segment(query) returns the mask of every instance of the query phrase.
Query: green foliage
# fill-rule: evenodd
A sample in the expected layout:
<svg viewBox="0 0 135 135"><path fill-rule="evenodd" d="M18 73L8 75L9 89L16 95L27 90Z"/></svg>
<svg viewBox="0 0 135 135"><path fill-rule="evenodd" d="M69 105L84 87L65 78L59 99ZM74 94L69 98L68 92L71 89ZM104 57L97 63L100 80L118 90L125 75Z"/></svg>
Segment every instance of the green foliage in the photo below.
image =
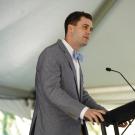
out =
<svg viewBox="0 0 135 135"><path fill-rule="evenodd" d="M11 135L10 132L12 125L15 120L15 119L14 115L9 113L3 112L2 111L0 117L1 115L0 121L1 127L0 131L1 129L0 133L1 131L2 135Z"/></svg>

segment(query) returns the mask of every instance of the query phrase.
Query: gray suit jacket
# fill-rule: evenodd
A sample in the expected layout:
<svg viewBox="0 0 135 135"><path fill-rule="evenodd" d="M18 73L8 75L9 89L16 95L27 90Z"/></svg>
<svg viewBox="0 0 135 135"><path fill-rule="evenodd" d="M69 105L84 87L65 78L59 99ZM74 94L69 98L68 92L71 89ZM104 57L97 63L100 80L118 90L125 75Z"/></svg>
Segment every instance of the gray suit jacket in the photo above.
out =
<svg viewBox="0 0 135 135"><path fill-rule="evenodd" d="M41 54L38 61L37 67L35 84L36 92L36 96L35 107L32 122L30 131L30 135L80 135L81 127L81 123L79 117L82 110L85 106L87 106L91 108L96 108L100 109L104 109L94 101L83 88L83 80L82 71L80 76L81 80L80 85L80 93L78 93L77 86L76 72L75 69L72 59L68 51L63 44L61 40L59 40L54 44L46 48Z"/></svg>

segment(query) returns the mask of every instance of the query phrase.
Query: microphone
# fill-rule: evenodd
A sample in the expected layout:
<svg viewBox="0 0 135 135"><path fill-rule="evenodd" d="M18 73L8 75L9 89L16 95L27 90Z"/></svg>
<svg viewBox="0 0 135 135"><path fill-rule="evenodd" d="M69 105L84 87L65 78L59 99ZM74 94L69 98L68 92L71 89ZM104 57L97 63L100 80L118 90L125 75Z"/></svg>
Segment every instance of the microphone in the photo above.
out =
<svg viewBox="0 0 135 135"><path fill-rule="evenodd" d="M122 76L127 83L132 89L135 93L135 89L133 87L124 76L121 72L114 70L110 69L112 68L107 67L106 70L106 71L110 72L111 71L118 73Z"/></svg>
<svg viewBox="0 0 135 135"><path fill-rule="evenodd" d="M109 71L110 73L111 70L112 69L107 67L106 70L107 71Z"/></svg>

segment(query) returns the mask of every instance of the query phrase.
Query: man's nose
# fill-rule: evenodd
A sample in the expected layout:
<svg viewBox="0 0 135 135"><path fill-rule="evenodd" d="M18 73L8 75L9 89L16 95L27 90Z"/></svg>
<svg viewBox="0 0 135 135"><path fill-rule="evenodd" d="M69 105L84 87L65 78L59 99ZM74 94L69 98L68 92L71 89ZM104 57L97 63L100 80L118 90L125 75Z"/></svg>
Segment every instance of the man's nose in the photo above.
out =
<svg viewBox="0 0 135 135"><path fill-rule="evenodd" d="M87 32L88 37L91 33L91 31L89 29Z"/></svg>
<svg viewBox="0 0 135 135"><path fill-rule="evenodd" d="M87 31L87 34L91 35L89 34L91 34L91 30L89 28Z"/></svg>

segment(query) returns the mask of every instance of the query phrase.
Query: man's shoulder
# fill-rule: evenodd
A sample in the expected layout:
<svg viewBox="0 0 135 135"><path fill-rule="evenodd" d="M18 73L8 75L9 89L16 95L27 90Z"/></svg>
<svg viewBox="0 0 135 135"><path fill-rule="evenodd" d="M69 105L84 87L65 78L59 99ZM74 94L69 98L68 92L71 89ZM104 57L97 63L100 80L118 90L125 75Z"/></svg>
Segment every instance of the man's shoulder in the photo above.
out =
<svg viewBox="0 0 135 135"><path fill-rule="evenodd" d="M50 45L44 49L41 53L41 54L47 52L47 51L51 51L54 50L58 48L58 43L57 42L55 43Z"/></svg>
<svg viewBox="0 0 135 135"><path fill-rule="evenodd" d="M61 40L58 40L57 42L47 47L41 52L40 57L44 56L45 55L54 55L61 54L62 50L60 48L59 44L62 43Z"/></svg>

